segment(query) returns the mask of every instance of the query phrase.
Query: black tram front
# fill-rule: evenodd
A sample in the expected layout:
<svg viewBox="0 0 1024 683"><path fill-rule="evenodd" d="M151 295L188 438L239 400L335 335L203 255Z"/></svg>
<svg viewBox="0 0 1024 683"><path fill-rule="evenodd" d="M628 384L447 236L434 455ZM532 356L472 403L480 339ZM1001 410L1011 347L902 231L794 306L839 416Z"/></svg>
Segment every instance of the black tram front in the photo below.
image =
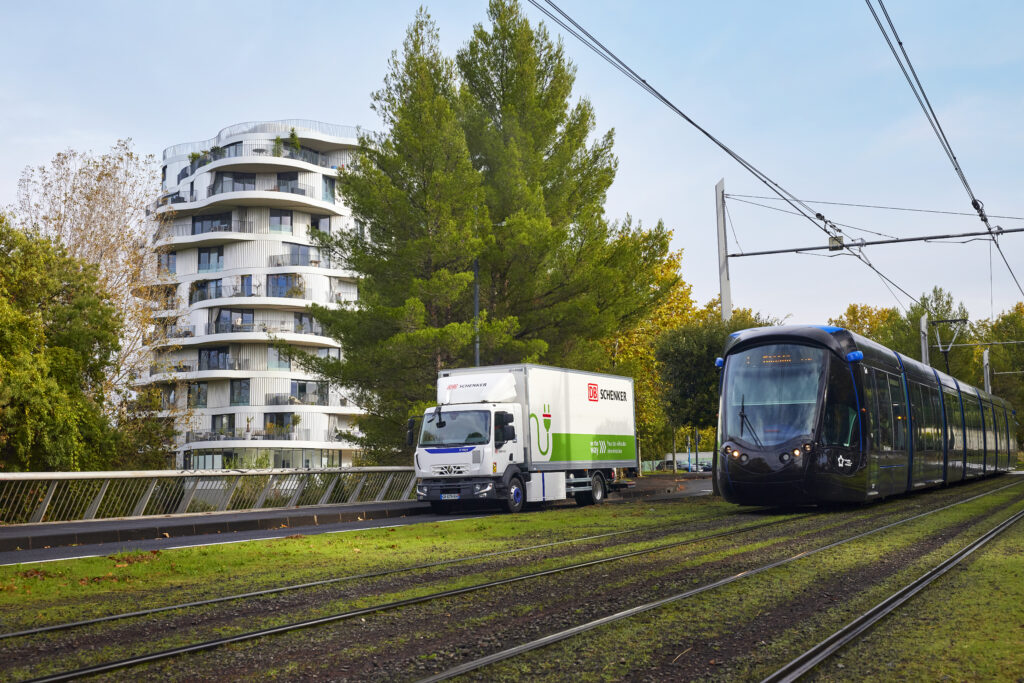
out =
<svg viewBox="0 0 1024 683"><path fill-rule="evenodd" d="M864 501L865 495L865 452L855 365L863 356L854 346L852 335L835 335L837 328L800 327L751 330L735 334L726 347L721 380L717 476L718 488L727 501L744 504L797 505L826 500Z"/></svg>

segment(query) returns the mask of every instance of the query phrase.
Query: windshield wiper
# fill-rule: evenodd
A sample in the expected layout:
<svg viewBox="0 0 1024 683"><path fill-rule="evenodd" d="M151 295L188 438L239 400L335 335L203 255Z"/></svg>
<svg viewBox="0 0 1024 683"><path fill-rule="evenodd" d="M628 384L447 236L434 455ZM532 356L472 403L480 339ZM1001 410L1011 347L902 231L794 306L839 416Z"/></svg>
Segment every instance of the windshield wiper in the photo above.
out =
<svg viewBox="0 0 1024 683"><path fill-rule="evenodd" d="M756 431L745 412L745 393L741 397L741 407L739 412L739 416L741 419L741 426L740 437L743 436L744 423L749 427L756 446L763 449L763 445L756 433Z"/></svg>

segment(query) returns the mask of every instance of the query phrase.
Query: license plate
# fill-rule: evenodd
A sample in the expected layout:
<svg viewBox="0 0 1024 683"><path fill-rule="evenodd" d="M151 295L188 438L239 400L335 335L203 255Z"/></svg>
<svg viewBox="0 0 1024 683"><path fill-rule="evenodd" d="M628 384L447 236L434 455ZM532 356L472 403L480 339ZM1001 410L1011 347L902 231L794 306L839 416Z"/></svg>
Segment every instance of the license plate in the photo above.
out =
<svg viewBox="0 0 1024 683"><path fill-rule="evenodd" d="M456 493L444 493L440 495L440 500L457 500L460 498L460 494Z"/></svg>

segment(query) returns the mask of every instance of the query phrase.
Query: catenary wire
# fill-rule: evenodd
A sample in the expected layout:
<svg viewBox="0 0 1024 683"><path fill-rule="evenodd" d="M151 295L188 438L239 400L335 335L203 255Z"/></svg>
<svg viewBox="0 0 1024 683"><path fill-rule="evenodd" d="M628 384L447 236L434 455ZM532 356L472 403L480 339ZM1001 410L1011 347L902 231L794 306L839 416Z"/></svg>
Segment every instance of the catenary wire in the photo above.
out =
<svg viewBox="0 0 1024 683"><path fill-rule="evenodd" d="M912 64L902 41L899 36L882 0L877 0L892 33L892 37L899 45L902 58L898 54L888 33L882 23L870 0L865 0L868 7L919 103L963 185L980 219L992 235L992 240L1019 291L1024 295L1024 290L1005 255L997 239L997 234L994 230L984 209L984 204L975 196L943 130Z"/></svg>
<svg viewBox="0 0 1024 683"><path fill-rule="evenodd" d="M964 212L888 206L856 203L815 200L803 200L807 203L858 208L863 208L898 211L960 216L977 216L976 212ZM725 193L726 198L738 198L778 201L779 197L769 196ZM1017 220L1024 221L1024 217L997 215L992 215L988 217L1009 220Z"/></svg>
<svg viewBox="0 0 1024 683"><path fill-rule="evenodd" d="M743 203L771 210L793 215L793 212L779 207L775 207L767 205L741 198L741 195L726 195L726 198ZM847 224L835 222L835 224L849 229L888 238L897 239L894 235L879 232L857 227Z"/></svg>
<svg viewBox="0 0 1024 683"><path fill-rule="evenodd" d="M744 159L681 110L595 38L551 0L543 0L564 20L542 5L540 0L527 0L536 8L628 78L698 130L785 201L795 210L831 238L842 234L842 230L820 213L814 211L802 201ZM885 280L893 282L881 274L862 254L846 246L852 254ZM927 308L926 304L911 295L897 285L898 288L914 301Z"/></svg>

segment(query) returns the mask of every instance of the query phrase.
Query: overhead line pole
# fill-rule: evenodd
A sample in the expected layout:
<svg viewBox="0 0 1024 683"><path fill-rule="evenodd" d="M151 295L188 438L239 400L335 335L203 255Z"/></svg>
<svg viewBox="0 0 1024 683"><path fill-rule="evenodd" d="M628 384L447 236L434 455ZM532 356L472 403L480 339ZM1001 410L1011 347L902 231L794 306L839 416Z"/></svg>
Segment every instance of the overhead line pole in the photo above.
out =
<svg viewBox="0 0 1024 683"><path fill-rule="evenodd" d="M966 237L990 237L991 233L987 231L914 237L882 240L858 241L850 243L846 247L859 247L947 239L952 239ZM727 254L729 258L766 255L785 253L794 253L829 250L834 251L840 251L843 247L838 247L834 245L783 249L754 252L741 252ZM1007 234L1024 232L1024 228L1001 229L999 234Z"/></svg>

